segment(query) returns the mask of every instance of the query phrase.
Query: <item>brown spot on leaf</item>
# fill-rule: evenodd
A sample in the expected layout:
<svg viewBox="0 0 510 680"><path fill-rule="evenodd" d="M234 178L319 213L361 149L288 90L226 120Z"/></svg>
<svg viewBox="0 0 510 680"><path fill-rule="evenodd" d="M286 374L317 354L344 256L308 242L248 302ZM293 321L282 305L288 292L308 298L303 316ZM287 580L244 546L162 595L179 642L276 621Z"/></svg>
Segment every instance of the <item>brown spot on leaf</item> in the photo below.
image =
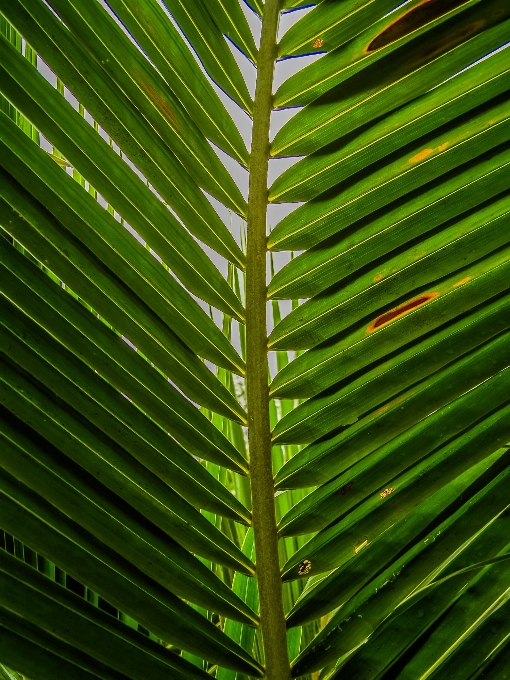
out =
<svg viewBox="0 0 510 680"><path fill-rule="evenodd" d="M439 293L435 292L425 294L405 303L394 309L379 316L368 326L367 331L370 332L374 331L402 316L427 303L434 298L438 297Z"/></svg>
<svg viewBox="0 0 510 680"><path fill-rule="evenodd" d="M381 280L382 278L382 274L378 274L374 277L374 281L376 281L376 282Z"/></svg>
<svg viewBox="0 0 510 680"><path fill-rule="evenodd" d="M423 0L422 2L410 10L402 14L373 39L367 48L367 53L380 49L397 40L415 31L468 1L466 0Z"/></svg>
<svg viewBox="0 0 510 680"><path fill-rule="evenodd" d="M386 489L379 494L382 499L386 498L389 495L395 491L395 489L394 487L390 487Z"/></svg>
<svg viewBox="0 0 510 680"><path fill-rule="evenodd" d="M349 482L340 488L334 493L337 495L341 495L343 496L349 494L352 489L354 485L354 482Z"/></svg>
<svg viewBox="0 0 510 680"><path fill-rule="evenodd" d="M323 39L320 37L319 37L315 39L312 46L314 49L318 49L322 47L324 43Z"/></svg>
<svg viewBox="0 0 510 680"><path fill-rule="evenodd" d="M177 119L173 111L165 99L164 95L156 90L148 83L143 80L138 81L161 113L162 112L170 124L175 128L179 127Z"/></svg>
<svg viewBox="0 0 510 680"><path fill-rule="evenodd" d="M312 567L312 565L310 561L305 559L298 566L298 575L302 576L308 574Z"/></svg>
<svg viewBox="0 0 510 680"><path fill-rule="evenodd" d="M472 277L466 276L468 277L465 277L454 284L453 287L457 287L463 285L468 282L471 278Z"/></svg>

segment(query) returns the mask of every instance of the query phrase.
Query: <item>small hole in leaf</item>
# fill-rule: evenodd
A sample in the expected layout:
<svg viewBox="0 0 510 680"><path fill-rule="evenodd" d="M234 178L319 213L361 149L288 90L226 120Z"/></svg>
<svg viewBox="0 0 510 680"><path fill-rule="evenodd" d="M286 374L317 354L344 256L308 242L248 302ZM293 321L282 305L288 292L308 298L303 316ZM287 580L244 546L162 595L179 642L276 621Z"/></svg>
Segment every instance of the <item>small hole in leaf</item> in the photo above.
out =
<svg viewBox="0 0 510 680"><path fill-rule="evenodd" d="M302 576L308 574L312 567L312 565L310 561L305 559L299 564L298 569L298 575Z"/></svg>

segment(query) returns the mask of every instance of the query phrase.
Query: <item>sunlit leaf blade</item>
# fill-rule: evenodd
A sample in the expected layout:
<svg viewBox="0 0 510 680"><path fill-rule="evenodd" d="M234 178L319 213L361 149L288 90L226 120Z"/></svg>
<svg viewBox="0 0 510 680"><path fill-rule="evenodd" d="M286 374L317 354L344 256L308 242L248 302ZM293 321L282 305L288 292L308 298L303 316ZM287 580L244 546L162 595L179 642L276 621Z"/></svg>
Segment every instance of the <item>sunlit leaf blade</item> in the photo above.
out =
<svg viewBox="0 0 510 680"><path fill-rule="evenodd" d="M239 68L226 43L215 23L214 18L217 10L214 6L221 0L215 0L210 9L216 10L213 14L209 10L210 5L200 0L164 0L164 3L193 47L211 78L235 101L248 112L252 112L253 102Z"/></svg>
<svg viewBox="0 0 510 680"><path fill-rule="evenodd" d="M510 408L507 404L444 447L440 448L408 470L391 480L391 485L386 489L382 486L343 520L321 531L298 551L283 568L283 578L289 580L300 576L299 568L305 559L311 563L309 574L321 573L342 565L370 543L389 530L400 519L416 511L419 505L443 486L498 449L510 438Z"/></svg>
<svg viewBox="0 0 510 680"><path fill-rule="evenodd" d="M199 272L208 272L203 278L210 281L207 301L223 310L240 318L244 318L244 311L238 299L192 238L155 195L85 121L22 57L17 56L14 49L6 48L2 68L2 91L41 131L106 200L178 275L183 270L179 260L185 260L195 273L180 277L191 290L191 281L200 277ZM196 293L205 297L205 289L200 292L197 285Z"/></svg>
<svg viewBox="0 0 510 680"><path fill-rule="evenodd" d="M282 418L273 430L273 440L300 443L311 442L341 427L353 424L367 412L384 404L395 395L395 384L403 390L450 363L465 353L506 329L510 326L510 295L480 305L468 314L442 327L436 332L410 345L394 356L368 370L352 381L302 403Z"/></svg>
<svg viewBox="0 0 510 680"><path fill-rule="evenodd" d="M228 440L156 370L150 370L147 362L102 322L94 317L84 306L60 288L27 259L12 248L0 245L3 263L1 267L1 293L21 309L32 319L83 361L95 372L99 369L102 376L117 390L132 399L136 405L191 453L227 465L229 460L238 460L238 455ZM246 509L219 484L215 484L204 468L190 457L172 439L164 440L163 452L153 460L153 472L197 506L238 519L249 519Z"/></svg>
<svg viewBox="0 0 510 680"><path fill-rule="evenodd" d="M211 529L200 513L149 470L161 467L167 445L165 433L151 423L137 408L103 381L93 370L81 366L64 347L56 345L40 334L33 325L20 318L9 305L4 305L0 341L2 349L10 359L63 400L55 404L47 399L46 390L28 384L22 389L17 382L25 384L22 379L7 375L2 386L1 401L19 417L94 475L100 467L103 482L189 550L231 567L233 558L236 568L252 573L253 567L224 535ZM174 465L174 475L181 478L176 487L185 486L185 480ZM21 340L27 337L33 339L31 351ZM123 459L123 450L129 451L134 458ZM64 403L73 404L74 409L65 409ZM86 422L81 422L76 408Z"/></svg>
<svg viewBox="0 0 510 680"><path fill-rule="evenodd" d="M361 318L404 296L415 292L420 295L423 287L440 287L444 277L459 271L457 286L467 282L461 275L465 267L475 260L507 244L510 239L510 195L505 195L500 199L492 202L464 220L458 220L435 235L415 243L402 254L388 259L379 259L376 269L365 268L360 276L351 278L340 289L334 288L310 300L289 315L270 335L268 343L282 349L309 348L333 336Z"/></svg>
<svg viewBox="0 0 510 680"><path fill-rule="evenodd" d="M275 297L310 297L321 292L329 286L340 281L369 263L463 214L469 215L471 210L485 201L510 188L508 165L510 161L510 146L506 144L447 174L443 177L355 223L350 227L292 260L276 274L269 288L270 294Z"/></svg>
<svg viewBox="0 0 510 680"><path fill-rule="evenodd" d="M299 201L310 200L360 170L426 134L433 132L440 126L445 125L509 89L510 51L507 47L461 73L429 92L366 128L362 128L297 163L280 175L271 187L269 197L270 201Z"/></svg>
<svg viewBox="0 0 510 680"><path fill-rule="evenodd" d="M252 653L254 642L255 632L253 628L232 620L227 620L224 629L225 634L231 638L241 646L248 654ZM258 593L256 580L239 573L234 576L233 590L251 609L256 610L258 606ZM243 545L243 553L252 560L255 558L253 531L249 531L246 535ZM217 680L244 680L243 676L225 668L219 668L216 675Z"/></svg>
<svg viewBox="0 0 510 680"><path fill-rule="evenodd" d="M283 83L275 95L276 107L306 105L355 73L380 60L409 42L419 39L422 44L428 41L434 44L438 26L455 17L481 0L448 0L440 2L425 3L421 0L410 0L394 10L394 4L384 1L364 3L361 7L354 7L354 11L346 13L333 30L327 31L324 37L322 49L327 49L329 54L302 70L300 79L294 75ZM346 41L341 38L349 24L362 28L368 26L365 30L351 33ZM347 3L337 5L330 3L329 12L344 12ZM307 19L293 29L302 32L306 30ZM323 3L315 14L324 14L328 3ZM387 13L378 11L384 4L394 11ZM336 28L338 32L335 40L333 34ZM321 41L321 35L313 40Z"/></svg>
<svg viewBox="0 0 510 680"><path fill-rule="evenodd" d="M286 217L272 232L272 245L277 248L303 249L308 248L382 207L418 188L507 141L510 137L510 121L508 99L506 94L456 121L403 148L397 153L337 185L332 191L309 202Z"/></svg>
<svg viewBox="0 0 510 680"><path fill-rule="evenodd" d="M125 0L109 0L109 5L156 66L183 105L208 138L230 155L244 165L248 164L249 157L240 133L211 85L196 62L190 50L174 25L165 14L161 6L153 0L132 3ZM226 1L238 18L237 4ZM240 27L229 21L230 30L238 31ZM248 43L249 39L244 28L243 34Z"/></svg>
<svg viewBox="0 0 510 680"><path fill-rule="evenodd" d="M326 614L351 598L354 609L378 591L388 576L381 566L391 565L396 573L400 564L407 565L416 555L419 568L415 576L401 582L404 591L397 590L389 610L381 607L382 619L394 609L396 605L445 563L452 559L459 547L485 529L496 518L500 518L500 524L505 524L505 515L500 516L508 507L508 499L503 489L508 479L506 467L508 460L504 448L480 464L474 466L455 481L448 484L426 502L431 506L437 503L439 522L431 532L413 545L412 549L401 558L396 558L390 547L394 546L391 532L387 532L376 542L368 545L354 559L323 577L313 586L305 591L288 617L288 626L300 625L305 621ZM405 529L403 523L395 525L400 532L400 537L394 532L395 540L412 538L419 516L413 516ZM385 594L378 597L387 598L391 585ZM326 637L335 626L331 626L325 634Z"/></svg>
<svg viewBox="0 0 510 680"><path fill-rule="evenodd" d="M421 585L434 578L442 571L450 573L506 551L508 540L506 532L508 500L504 494L502 486L507 483L508 475L506 470L499 475L490 468L479 478L487 485L470 501L454 508L454 514L435 527L407 552L395 559L391 546L391 536L386 537L386 545L381 546L380 554L386 567L380 572L381 561L368 563L372 550L369 546L354 561L368 568L365 572L347 568L337 570L331 577L322 581L319 587L331 580L334 594L333 602L339 603L340 589L352 593L351 599L335 613L328 624L296 664L295 675L307 667L321 667L353 650L368 639L395 610L396 605ZM413 629L407 637L411 637L427 623L414 612ZM498 452L491 459L501 458L491 466L497 470L508 463L508 455ZM345 581L342 588L338 575L352 573L357 585ZM478 484L472 477L466 490L469 499ZM477 576L477 571L468 571L463 575L468 583ZM387 654L376 663L392 661L389 646ZM469 472L461 478L468 482ZM401 642L395 639L396 647ZM360 589L356 593L352 586ZM371 571L373 580L369 581ZM462 493L460 484L457 489ZM405 525L401 522L402 531Z"/></svg>
<svg viewBox="0 0 510 680"><path fill-rule="evenodd" d="M279 46L279 56L296 56L315 52L329 51L348 41L395 8L395 3L391 0L366 0L360 3L353 0L341 3L329 2L322 2L286 33ZM385 23L388 25L394 22L397 14L389 15ZM295 1L286 4L291 7L295 7L301 4ZM446 3L448 9L455 5L455 0ZM410 31L407 24L401 31ZM457 0L458 5L464 0ZM401 10L402 16L406 10ZM397 35L393 39L401 37ZM369 48L365 45L367 52Z"/></svg>
<svg viewBox="0 0 510 680"><path fill-rule="evenodd" d="M418 38L416 46L412 42L349 78L315 100L296 115L278 132L272 144L272 156L300 155L310 153L391 111L433 88L506 42L508 35L508 16L510 9L502 9L499 0L491 0L491 5L497 5L492 13L487 13L491 8L479 3L462 14L462 21L454 16L452 27L447 21L434 36L434 45L423 45Z"/></svg>
<svg viewBox="0 0 510 680"><path fill-rule="evenodd" d="M90 57L99 62L112 79L123 89L137 108L144 111L145 116L161 137L201 186L236 211L244 212L245 202L236 185L200 131L162 78L141 53L133 49L129 39L99 3L83 3L66 0L54 0L51 5L72 33L90 53Z"/></svg>
<svg viewBox="0 0 510 680"><path fill-rule="evenodd" d="M20 4L20 0L14 0L1 8L42 55L52 69L70 88L94 118L109 134L173 210L181 217L190 231L210 244L219 244L218 237L223 233L223 241L229 242L235 261L244 266L244 258L233 245L224 226L218 226L218 218L186 169L176 158L147 121L119 87L88 54L44 3L31 3L24 9ZM208 221L204 222L202 214L208 215ZM215 226L213 233L208 224Z"/></svg>
<svg viewBox="0 0 510 680"><path fill-rule="evenodd" d="M455 361L401 393L396 392L394 397L378 409L372 411L352 425L327 439L317 441L301 451L284 465L276 476L277 487L286 488L306 487L327 482L365 456L429 415L435 410L444 406L508 366L508 344L510 336L507 331ZM487 362L482 366L478 363L483 360Z"/></svg>
<svg viewBox="0 0 510 680"><path fill-rule="evenodd" d="M374 317L366 318L330 341L312 349L300 356L278 374L272 384L273 397L298 398L313 396L399 348L448 322L475 306L508 289L508 274L510 250L506 247L469 266L430 289L420 291L416 297L398 300L398 306L380 309L380 314Z"/></svg>
<svg viewBox="0 0 510 680"><path fill-rule="evenodd" d="M1 419L2 430L1 465L7 471L55 506L152 578L178 596L192 601L249 624L257 621L256 615L222 582L196 558L158 529L95 479L68 459L64 460L60 452L2 408Z"/></svg>
<svg viewBox="0 0 510 680"><path fill-rule="evenodd" d="M30 244L30 251L41 262L51 265L53 271L78 295L148 357L191 398L229 417L244 421L244 412L230 394L204 365L138 297L131 296L115 275L87 249L81 248L59 222L8 176L2 172L2 190L5 198L0 201L0 215L10 234L21 243ZM9 245L2 239L0 243L3 261L15 275L25 269Z"/></svg>
<svg viewBox="0 0 510 680"><path fill-rule="evenodd" d="M207 2L207 7L217 26L252 62L256 64L258 53L250 28L238 0L213 0ZM201 15L197 12L195 19Z"/></svg>
<svg viewBox="0 0 510 680"><path fill-rule="evenodd" d="M213 662L225 664L226 667L249 670L245 664L251 658L233 642L221 634L217 627L147 576L40 497L16 481L4 471L0 478L1 526L8 531L16 531L22 540L40 553L54 559L58 557L62 567L79 581L86 584L114 605L132 616L143 625L168 643L199 653Z"/></svg>
<svg viewBox="0 0 510 680"><path fill-rule="evenodd" d="M237 354L218 329L186 291L168 273L147 250L82 188L4 116L0 120L2 127L2 165L28 190L36 197L61 221L73 229L73 235L103 260L125 283L133 285L142 299L157 310L158 315L197 353L219 364L231 367L234 362L241 368L242 362L236 358ZM196 272L183 260L184 272L188 271L186 278L197 280Z"/></svg>
<svg viewBox="0 0 510 680"><path fill-rule="evenodd" d="M57 638L57 643L66 643L103 664L131 678L146 678L146 665L150 664L152 677L167 678L169 672L176 673L176 677L184 679L189 671L189 677L204 678L206 674L195 673L184 660L178 659L170 651L155 643L145 639L128 627L123 625L75 595L57 585L30 567L1 550L0 555L0 578L2 582L2 605L16 618L27 619L29 623L37 629L42 628L42 639L47 635ZM3 625L8 628L9 614ZM112 654L112 647L117 652Z"/></svg>

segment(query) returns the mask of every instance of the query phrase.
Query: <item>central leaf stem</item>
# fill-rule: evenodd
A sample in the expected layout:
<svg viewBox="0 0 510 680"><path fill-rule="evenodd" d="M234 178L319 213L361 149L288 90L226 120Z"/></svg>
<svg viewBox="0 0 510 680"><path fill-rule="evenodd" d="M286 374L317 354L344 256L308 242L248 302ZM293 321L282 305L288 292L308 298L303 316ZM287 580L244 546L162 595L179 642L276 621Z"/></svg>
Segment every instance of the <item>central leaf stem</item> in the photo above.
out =
<svg viewBox="0 0 510 680"><path fill-rule="evenodd" d="M269 388L268 384L266 262L267 246L266 223L268 189L269 133L272 104L272 89L274 69L277 52L277 33L281 0L265 0L253 116L253 121L248 210L246 288L246 308L247 394L253 524L255 541L261 624L266 664L266 679L271 680L288 680L291 676L288 656L282 594L282 584L279 566L277 529L276 525L269 410Z"/></svg>

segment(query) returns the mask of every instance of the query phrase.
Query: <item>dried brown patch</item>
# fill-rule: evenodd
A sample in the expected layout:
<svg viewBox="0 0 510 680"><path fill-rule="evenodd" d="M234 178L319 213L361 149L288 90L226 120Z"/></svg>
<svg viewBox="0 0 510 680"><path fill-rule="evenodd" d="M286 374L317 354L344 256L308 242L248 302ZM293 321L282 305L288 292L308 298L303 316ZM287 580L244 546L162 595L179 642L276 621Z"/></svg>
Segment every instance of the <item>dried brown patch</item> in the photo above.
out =
<svg viewBox="0 0 510 680"><path fill-rule="evenodd" d="M466 2L468 0L424 0L418 5L401 15L372 40L367 49L367 53L380 49L397 40L417 30L427 24L433 21Z"/></svg>
<svg viewBox="0 0 510 680"><path fill-rule="evenodd" d="M374 331L384 326L419 307L420 307L427 303L434 298L438 297L439 293L435 292L422 295L410 301L405 303L394 309L379 316L368 326L367 331L370 332Z"/></svg>

